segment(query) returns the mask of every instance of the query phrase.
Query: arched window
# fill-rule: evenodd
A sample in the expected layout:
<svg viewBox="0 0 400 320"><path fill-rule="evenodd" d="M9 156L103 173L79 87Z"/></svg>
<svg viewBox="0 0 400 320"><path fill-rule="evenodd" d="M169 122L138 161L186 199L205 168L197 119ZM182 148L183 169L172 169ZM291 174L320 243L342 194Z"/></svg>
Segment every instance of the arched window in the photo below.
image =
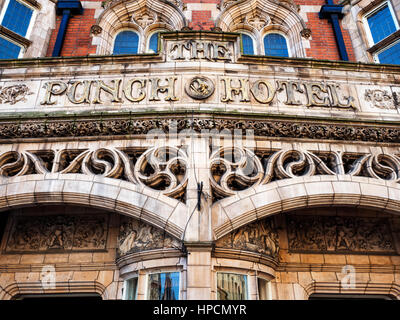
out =
<svg viewBox="0 0 400 320"><path fill-rule="evenodd" d="M269 33L271 34L267 34L264 38L264 51L265 55L270 56L285 57L289 57L289 54L287 44L285 37L277 33Z"/></svg>
<svg viewBox="0 0 400 320"><path fill-rule="evenodd" d="M138 34L132 31L122 31L116 36L114 44L113 54L134 54L138 53L138 48L139 38Z"/></svg>
<svg viewBox="0 0 400 320"><path fill-rule="evenodd" d="M149 40L148 49L149 52L154 53L158 52L158 41L160 33L161 32L156 32L152 34Z"/></svg>
<svg viewBox="0 0 400 320"><path fill-rule="evenodd" d="M254 53L254 49L253 40L249 35L242 33L241 36L242 42L243 54L253 55Z"/></svg>

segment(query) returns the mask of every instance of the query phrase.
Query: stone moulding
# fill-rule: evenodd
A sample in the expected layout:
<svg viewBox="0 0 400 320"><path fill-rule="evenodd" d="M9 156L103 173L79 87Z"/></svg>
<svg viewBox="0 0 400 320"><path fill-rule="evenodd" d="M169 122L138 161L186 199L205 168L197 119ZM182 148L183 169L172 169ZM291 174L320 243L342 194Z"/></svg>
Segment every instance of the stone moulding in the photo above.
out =
<svg viewBox="0 0 400 320"><path fill-rule="evenodd" d="M21 139L33 138L92 137L143 135L154 129L162 130L167 133L172 126L176 126L178 132L185 129L191 129L197 132L204 130L244 130L253 130L255 136L281 138L324 140L377 142L392 143L400 143L400 127L395 123L363 123L355 124L347 120L333 121L329 124L310 119L293 119L289 120L273 118L266 118L260 119L255 116L251 119L242 116L238 119L230 118L215 118L214 114L208 117L192 117L189 113L183 117L178 113L174 115L175 120L158 116L152 119L129 115L123 118L107 118L81 119L77 118L51 119L34 119L24 120L20 119L4 120L0 122L0 140Z"/></svg>

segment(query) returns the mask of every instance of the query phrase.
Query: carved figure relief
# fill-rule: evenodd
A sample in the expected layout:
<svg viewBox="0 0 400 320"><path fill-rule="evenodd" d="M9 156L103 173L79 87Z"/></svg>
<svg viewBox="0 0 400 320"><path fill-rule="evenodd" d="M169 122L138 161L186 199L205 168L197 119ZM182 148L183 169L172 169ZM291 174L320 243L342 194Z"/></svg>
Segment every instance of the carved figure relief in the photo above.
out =
<svg viewBox="0 0 400 320"><path fill-rule="evenodd" d="M131 253L149 250L167 248L181 249L181 245L178 240L168 235L163 231L150 225L125 216L121 216L120 229L118 239L117 255L122 256Z"/></svg>
<svg viewBox="0 0 400 320"><path fill-rule="evenodd" d="M394 104L394 100L392 96L387 90L383 90L375 89L376 90L367 89L364 96L366 101L370 102L372 103L374 107L382 109L396 109L396 105Z"/></svg>
<svg viewBox="0 0 400 320"><path fill-rule="evenodd" d="M15 85L3 87L0 86L0 103L6 104L7 103L13 105L21 101L26 101L26 96L29 95L33 94L30 90L25 84L20 84L22 85Z"/></svg>
<svg viewBox="0 0 400 320"><path fill-rule="evenodd" d="M288 215L287 222L287 230L289 246L289 250L296 252L340 252L363 253L384 253L391 254L395 253L395 249L388 219L384 218L373 218L338 216L310 216Z"/></svg>
<svg viewBox="0 0 400 320"><path fill-rule="evenodd" d="M14 216L11 229L6 246L6 252L45 252L50 253L54 251L74 251L97 250L105 250L108 230L108 214L97 214L95 215L59 215L37 216Z"/></svg>
<svg viewBox="0 0 400 320"><path fill-rule="evenodd" d="M279 237L275 226L272 219L265 219L262 221L249 224L236 230L220 239L216 243L216 247L227 248L249 251L264 254L276 258L279 253Z"/></svg>

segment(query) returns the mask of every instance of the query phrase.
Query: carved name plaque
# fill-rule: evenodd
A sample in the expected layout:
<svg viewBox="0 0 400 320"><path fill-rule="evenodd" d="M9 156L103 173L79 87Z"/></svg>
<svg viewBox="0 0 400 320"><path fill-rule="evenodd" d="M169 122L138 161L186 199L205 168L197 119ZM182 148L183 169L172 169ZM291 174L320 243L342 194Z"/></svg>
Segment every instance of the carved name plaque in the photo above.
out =
<svg viewBox="0 0 400 320"><path fill-rule="evenodd" d="M276 258L279 252L279 237L276 229L273 223L272 219L264 219L263 221L249 224L236 230L220 239L216 243L216 247L225 248L229 248L238 250L242 250L264 254Z"/></svg>
<svg viewBox="0 0 400 320"><path fill-rule="evenodd" d="M180 249L181 245L178 240L168 235L163 231L150 225L125 216L121 216L120 229L118 239L117 255L122 256L131 253L156 249L171 248Z"/></svg>
<svg viewBox="0 0 400 320"><path fill-rule="evenodd" d="M356 109L355 98L351 96L344 96L339 85L335 83L296 81L273 81L265 79L258 79L250 80L246 78L221 77L213 81L207 77L198 76L189 80L185 87L186 94L196 100L203 100L213 95L214 91L220 92L219 101L223 103L247 103L256 102L267 105L273 102L279 92L283 92L283 104L291 106L340 108L345 109ZM182 99L178 94L177 83L183 80L179 77L169 77L157 78L136 78L107 80L109 81L97 80L49 81L44 84L45 91L40 100L42 106L57 105L57 98L66 95L70 103L77 105L83 104L128 103L138 103L146 99L151 103L159 101L173 102ZM219 90L214 89L219 84Z"/></svg>
<svg viewBox="0 0 400 320"><path fill-rule="evenodd" d="M182 41L174 42L170 43L168 53L169 57L173 60L197 60L220 61L226 61L230 62L232 59L232 49L229 43L225 42L203 41L187 40L189 41Z"/></svg>
<svg viewBox="0 0 400 320"><path fill-rule="evenodd" d="M26 252L37 253L44 252L49 253L69 251L105 250L108 230L108 214L89 215L58 215L36 216L17 216L13 217L12 224L7 242L5 252L10 253Z"/></svg>
<svg viewBox="0 0 400 320"><path fill-rule="evenodd" d="M291 252L345 253L368 254L366 253L387 254L396 254L388 219L384 218L345 217L337 216L311 216L289 215L287 219L287 229L289 248Z"/></svg>

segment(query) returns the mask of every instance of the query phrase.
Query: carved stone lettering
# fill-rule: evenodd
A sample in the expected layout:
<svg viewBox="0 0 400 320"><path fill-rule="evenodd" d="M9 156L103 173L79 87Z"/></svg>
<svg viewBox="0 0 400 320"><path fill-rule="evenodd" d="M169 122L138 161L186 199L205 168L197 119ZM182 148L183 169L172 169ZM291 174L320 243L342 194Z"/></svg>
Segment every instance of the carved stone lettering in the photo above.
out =
<svg viewBox="0 0 400 320"><path fill-rule="evenodd" d="M180 241L168 235L163 231L150 225L125 216L121 216L120 229L118 237L118 243L117 254L119 257L131 253L149 250L168 248L180 249L181 245Z"/></svg>
<svg viewBox="0 0 400 320"><path fill-rule="evenodd" d="M232 55L226 44L222 43L206 41L198 41L188 40L190 41L182 42L172 43L170 47L169 54L172 60L197 60L220 61L230 61Z"/></svg>
<svg viewBox="0 0 400 320"><path fill-rule="evenodd" d="M6 252L10 253L25 252L44 252L49 253L53 252L68 251L104 250L106 247L108 228L108 214L97 214L95 215L58 215L36 216L13 216L11 229L6 246Z"/></svg>
<svg viewBox="0 0 400 320"><path fill-rule="evenodd" d="M225 78L221 78L221 80L224 84L223 96L221 96L221 102L227 102L234 101L232 94L239 95L239 93L241 97L240 102L248 102L250 101L249 92L249 80L244 78L242 78L238 79L239 83L239 86L233 86L232 83L233 79L232 78L224 77Z"/></svg>
<svg viewBox="0 0 400 320"><path fill-rule="evenodd" d="M61 95L66 92L67 88L67 84L65 82L61 81L49 81L51 82L47 82L43 85L46 90L46 92L44 98L41 103L41 105L52 105L56 103L56 102L51 100L52 95Z"/></svg>
<svg viewBox="0 0 400 320"><path fill-rule="evenodd" d="M289 215L287 219L287 230L289 246L289 250L293 252L338 252L361 253L378 253L395 254L395 249L388 219L384 218L337 216L311 216Z"/></svg>
<svg viewBox="0 0 400 320"><path fill-rule="evenodd" d="M254 82L251 88L251 92L256 100L261 103L266 104L270 103L273 99L275 95L275 90L269 81L259 80Z"/></svg>
<svg viewBox="0 0 400 320"><path fill-rule="evenodd" d="M159 101L161 100L158 95L159 92L163 93L167 93L164 99L166 101L176 101L180 99L175 96L175 81L178 79L175 77L170 77L166 79L168 84L162 85L159 84L161 80L160 78L154 78L150 79L151 87L151 94L149 98L150 101Z"/></svg>
<svg viewBox="0 0 400 320"><path fill-rule="evenodd" d="M236 230L220 239L216 243L216 247L227 248L239 250L243 250L253 252L264 254L277 259L279 252L279 237L275 226L272 219L264 219L263 221L249 224Z"/></svg>

